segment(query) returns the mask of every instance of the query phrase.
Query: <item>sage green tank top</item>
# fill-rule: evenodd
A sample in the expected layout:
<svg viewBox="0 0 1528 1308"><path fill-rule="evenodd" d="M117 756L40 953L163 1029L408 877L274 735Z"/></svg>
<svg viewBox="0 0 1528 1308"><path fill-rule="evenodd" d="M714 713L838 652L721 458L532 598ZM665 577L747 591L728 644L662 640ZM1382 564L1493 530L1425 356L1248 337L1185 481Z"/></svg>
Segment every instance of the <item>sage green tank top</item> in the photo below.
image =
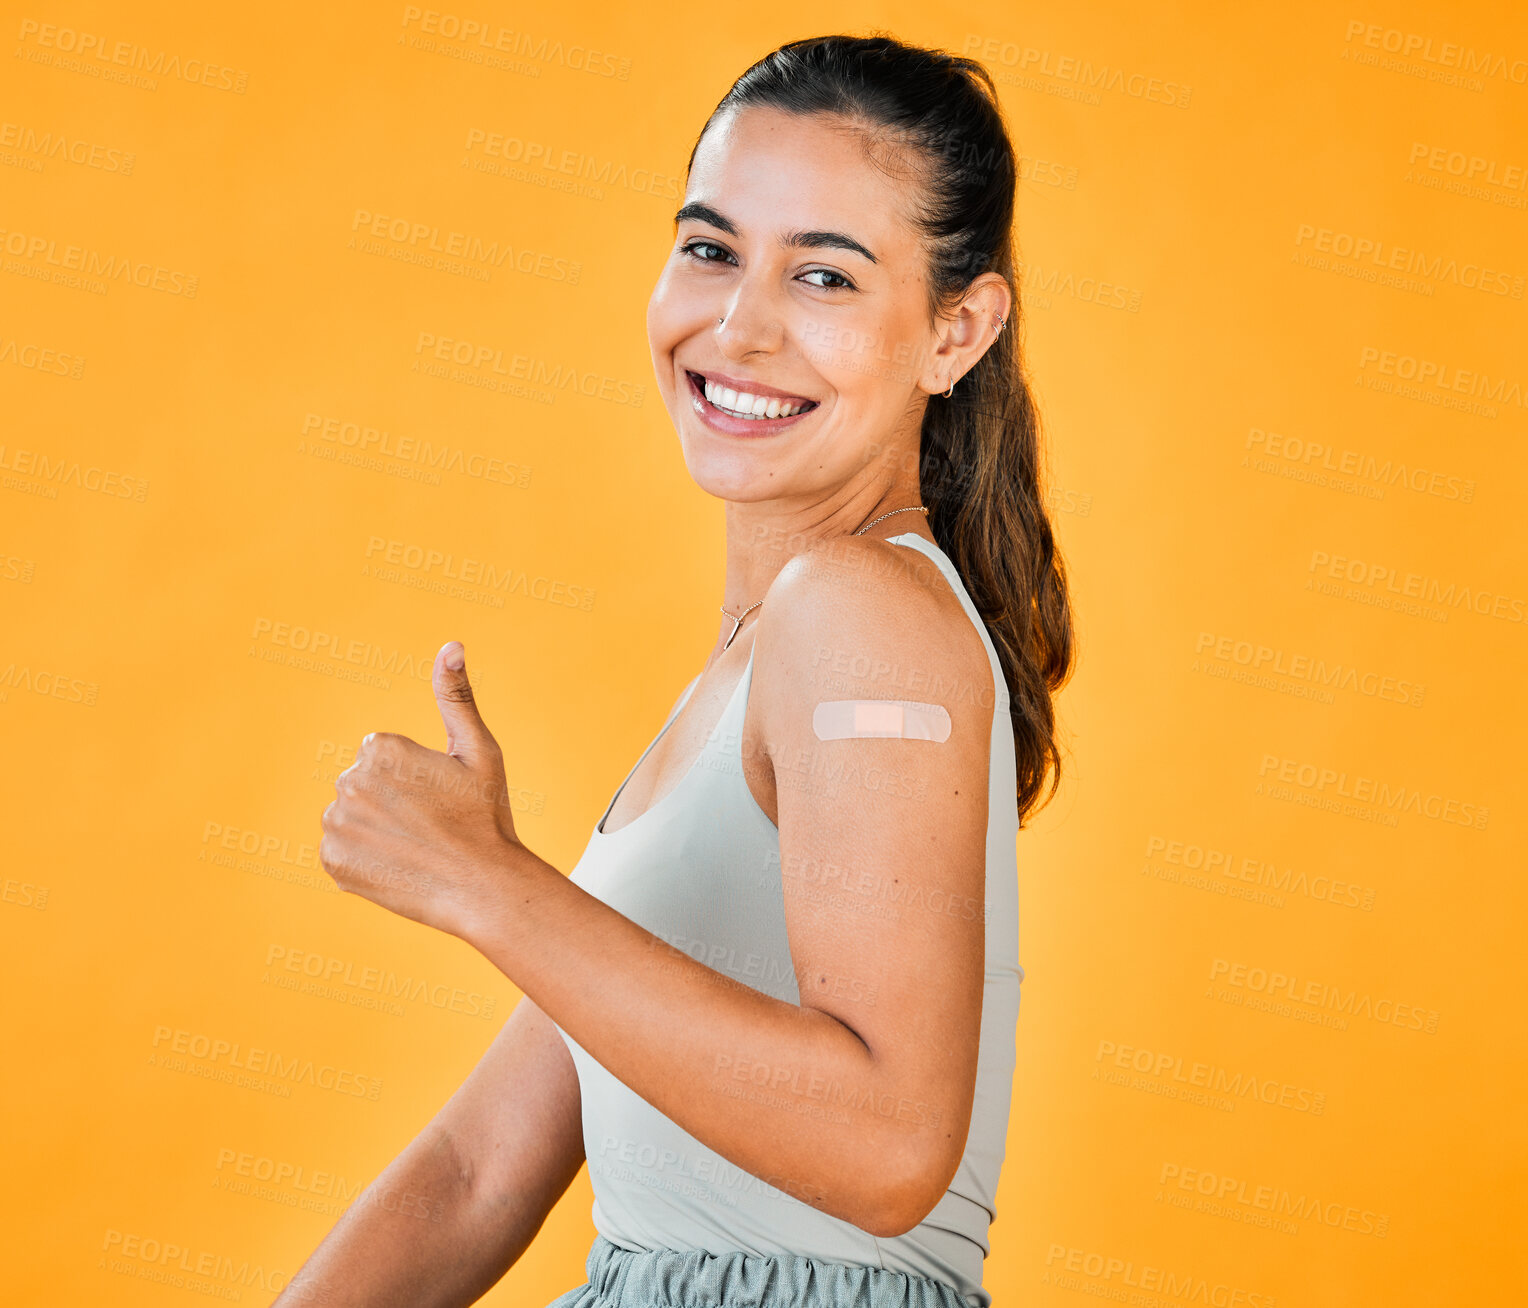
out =
<svg viewBox="0 0 1528 1308"><path fill-rule="evenodd" d="M991 663L996 694L991 733L986 879L985 982L974 1107L964 1157L943 1198L915 1229L894 1238L878 1238L760 1181L705 1146L623 1084L562 1031L579 1075L585 1148L594 1196L592 1219L599 1234L624 1249L788 1254L930 1277L952 1285L973 1308L990 1308L981 1279L1009 1119L1021 980L1018 950L1016 767L1006 683L994 646L952 562L939 547L912 533L887 539L923 552L940 568L979 633ZM741 678L701 753L677 785L637 817L611 834L601 830L622 789L686 704L699 677L690 683L601 816L570 879L636 923L713 969L791 1004L801 1003L785 923L778 830L755 801L742 772L741 743L753 667L751 652ZM832 887L803 887L805 893L832 894Z"/></svg>

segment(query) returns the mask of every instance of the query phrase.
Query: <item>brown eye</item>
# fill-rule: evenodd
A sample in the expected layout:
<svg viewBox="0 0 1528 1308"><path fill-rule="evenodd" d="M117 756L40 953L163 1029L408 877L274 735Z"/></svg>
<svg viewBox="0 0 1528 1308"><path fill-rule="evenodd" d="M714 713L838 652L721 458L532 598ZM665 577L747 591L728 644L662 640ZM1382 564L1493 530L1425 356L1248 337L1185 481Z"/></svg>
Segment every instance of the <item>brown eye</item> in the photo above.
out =
<svg viewBox="0 0 1528 1308"><path fill-rule="evenodd" d="M722 260L700 255L695 252L700 249L708 249L721 251L724 255L727 253L723 247L712 241L706 240L695 240L682 247L682 252L701 262L718 262Z"/></svg>
<svg viewBox="0 0 1528 1308"><path fill-rule="evenodd" d="M827 269L813 269L801 275L805 277L816 275L837 279L841 285L826 285L818 284L822 289L835 290L851 290L856 289L851 281L841 273Z"/></svg>

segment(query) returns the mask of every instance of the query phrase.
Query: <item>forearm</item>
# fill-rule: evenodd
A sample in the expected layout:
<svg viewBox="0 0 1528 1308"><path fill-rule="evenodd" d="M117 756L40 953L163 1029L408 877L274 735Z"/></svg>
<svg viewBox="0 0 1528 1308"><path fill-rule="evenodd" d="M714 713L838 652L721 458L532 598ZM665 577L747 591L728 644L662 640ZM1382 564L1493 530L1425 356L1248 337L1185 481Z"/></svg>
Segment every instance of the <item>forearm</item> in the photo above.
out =
<svg viewBox="0 0 1528 1308"><path fill-rule="evenodd" d="M918 1183L948 1126L931 1106L910 1100L891 1072L850 1028L828 1014L771 997L699 963L584 891L548 864L522 848L493 907L482 915L469 940L603 1067L711 1150L803 1202L867 1229L882 1220L886 1195L895 1187Z"/></svg>
<svg viewBox="0 0 1528 1308"><path fill-rule="evenodd" d="M355 1200L276 1299L270 1308L374 1308L406 1304L413 1308L457 1308L477 1302L524 1252L540 1222L527 1211L518 1216L474 1193L470 1165L458 1155L449 1138L428 1130L415 1139Z"/></svg>

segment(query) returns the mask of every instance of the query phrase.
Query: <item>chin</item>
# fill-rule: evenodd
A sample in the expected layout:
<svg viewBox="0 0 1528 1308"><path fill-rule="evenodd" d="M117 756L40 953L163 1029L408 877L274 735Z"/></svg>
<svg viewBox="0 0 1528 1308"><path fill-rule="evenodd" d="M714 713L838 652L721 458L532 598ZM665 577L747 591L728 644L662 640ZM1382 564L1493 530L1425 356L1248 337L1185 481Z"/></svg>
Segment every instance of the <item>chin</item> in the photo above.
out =
<svg viewBox="0 0 1528 1308"><path fill-rule="evenodd" d="M761 475L758 461L747 447L732 446L720 448L703 433L694 439L679 438L680 449L690 476L700 489L715 498L738 503L754 502L777 496L780 492L778 480Z"/></svg>

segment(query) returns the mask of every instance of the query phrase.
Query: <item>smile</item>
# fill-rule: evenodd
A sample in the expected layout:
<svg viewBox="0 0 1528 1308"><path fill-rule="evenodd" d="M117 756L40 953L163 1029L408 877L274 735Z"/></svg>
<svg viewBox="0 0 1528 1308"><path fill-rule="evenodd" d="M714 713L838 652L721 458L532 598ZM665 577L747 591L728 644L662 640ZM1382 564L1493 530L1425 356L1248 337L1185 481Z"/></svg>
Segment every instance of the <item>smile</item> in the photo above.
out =
<svg viewBox="0 0 1528 1308"><path fill-rule="evenodd" d="M758 435L771 434L792 424L818 407L819 402L800 396L794 396L773 390L734 388L686 369L695 409L710 426L731 435Z"/></svg>

